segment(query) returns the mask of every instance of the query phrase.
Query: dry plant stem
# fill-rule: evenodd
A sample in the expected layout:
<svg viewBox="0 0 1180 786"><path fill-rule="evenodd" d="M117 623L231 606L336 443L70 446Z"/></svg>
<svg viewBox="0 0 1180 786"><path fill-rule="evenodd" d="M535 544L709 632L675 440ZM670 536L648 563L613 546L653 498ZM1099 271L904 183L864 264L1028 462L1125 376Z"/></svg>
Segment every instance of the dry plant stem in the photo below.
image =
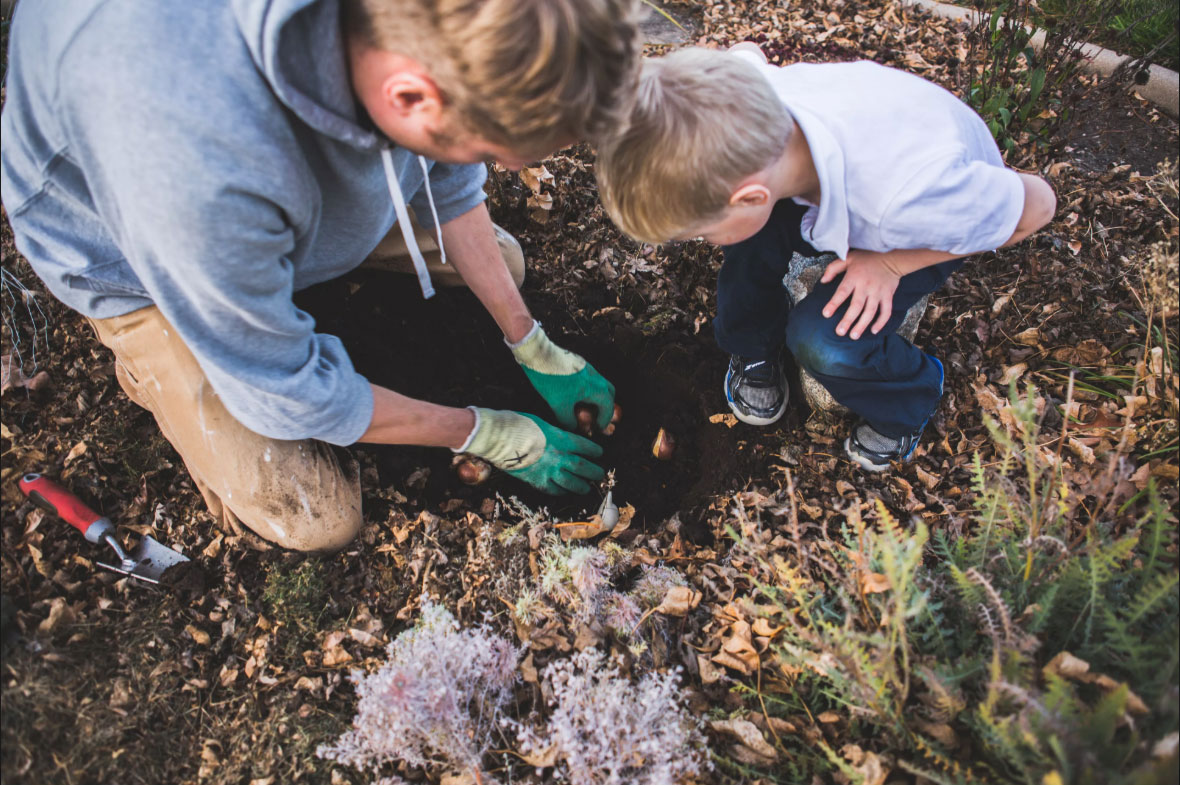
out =
<svg viewBox="0 0 1180 786"><path fill-rule="evenodd" d="M777 747L781 750L783 749L782 742L772 724L763 698L761 686L762 669L760 657L757 672L756 691L762 711L767 727L774 739Z"/></svg>
<svg viewBox="0 0 1180 786"><path fill-rule="evenodd" d="M801 539L798 516L798 507L795 498L795 487L791 471L787 468L786 473L787 490L790 509L789 521L793 540L797 551L803 556L803 570L808 570L810 566L809 550L804 548Z"/></svg>
<svg viewBox="0 0 1180 786"><path fill-rule="evenodd" d="M1069 429L1070 421L1069 415L1074 393L1075 371L1071 369L1068 382L1065 404L1065 414L1062 424L1062 428L1057 447L1053 471L1054 475L1054 486L1059 483L1059 474L1063 465L1062 459ZM1029 544L1026 555L1026 562L1023 581L1028 582L1030 578L1033 565L1035 541L1039 535L1039 523L1037 519L1042 520L1048 516L1048 508L1052 503L1052 495L1046 495L1042 503L1042 509L1034 522L1034 527L1030 529ZM1030 477L1030 494L1033 490L1033 484Z"/></svg>

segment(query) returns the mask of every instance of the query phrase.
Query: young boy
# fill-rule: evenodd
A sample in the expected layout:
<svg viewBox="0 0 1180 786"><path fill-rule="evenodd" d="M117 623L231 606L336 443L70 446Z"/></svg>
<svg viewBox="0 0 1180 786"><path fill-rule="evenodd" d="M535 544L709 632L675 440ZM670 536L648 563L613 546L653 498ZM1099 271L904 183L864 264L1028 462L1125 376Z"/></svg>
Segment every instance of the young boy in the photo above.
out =
<svg viewBox="0 0 1180 786"><path fill-rule="evenodd" d="M780 359L784 341L798 363L861 419L844 444L851 459L866 469L879 472L910 457L943 392L943 364L894 333L912 304L942 284L967 255L1017 243L1049 222L1055 210L1055 193L1041 178L1007 169L983 120L950 93L916 76L868 62L771 67L755 44L743 43L726 52L689 48L646 62L628 124L601 145L596 168L602 199L613 219L627 233L649 244L699 237L722 246L725 260L719 275L715 329L718 344L731 355L724 391L737 418L759 426L775 422L785 410L788 390ZM794 254L812 258L823 251L836 254L812 293L792 308L782 281Z"/></svg>

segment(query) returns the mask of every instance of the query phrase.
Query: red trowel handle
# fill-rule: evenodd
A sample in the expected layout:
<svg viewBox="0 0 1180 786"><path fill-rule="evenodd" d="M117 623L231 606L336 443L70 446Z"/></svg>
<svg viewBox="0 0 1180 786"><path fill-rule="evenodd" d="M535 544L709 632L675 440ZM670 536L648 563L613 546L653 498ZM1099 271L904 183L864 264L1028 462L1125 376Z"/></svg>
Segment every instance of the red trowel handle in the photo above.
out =
<svg viewBox="0 0 1180 786"><path fill-rule="evenodd" d="M19 482L20 489L34 504L58 516L82 532L90 543L101 543L107 535L113 535L115 531L113 523L107 518L95 512L68 490L38 473L31 473L23 476Z"/></svg>

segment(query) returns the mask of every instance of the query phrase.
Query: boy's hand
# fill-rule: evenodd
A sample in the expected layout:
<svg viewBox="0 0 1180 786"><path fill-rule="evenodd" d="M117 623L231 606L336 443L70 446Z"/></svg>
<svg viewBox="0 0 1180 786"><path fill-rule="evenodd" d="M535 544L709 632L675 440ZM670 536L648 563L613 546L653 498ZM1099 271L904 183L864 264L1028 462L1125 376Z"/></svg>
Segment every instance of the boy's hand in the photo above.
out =
<svg viewBox="0 0 1180 786"><path fill-rule="evenodd" d="M822 313L825 318L831 318L845 300L849 303L845 314L835 329L836 333L842 336L849 334L852 339L859 339L867 327L872 324L871 331L875 335L887 324L892 312L892 301L901 276L888 262L887 254L861 250L850 250L846 259L838 259L828 264L820 282L827 283L843 272L844 277L833 296L825 306Z"/></svg>

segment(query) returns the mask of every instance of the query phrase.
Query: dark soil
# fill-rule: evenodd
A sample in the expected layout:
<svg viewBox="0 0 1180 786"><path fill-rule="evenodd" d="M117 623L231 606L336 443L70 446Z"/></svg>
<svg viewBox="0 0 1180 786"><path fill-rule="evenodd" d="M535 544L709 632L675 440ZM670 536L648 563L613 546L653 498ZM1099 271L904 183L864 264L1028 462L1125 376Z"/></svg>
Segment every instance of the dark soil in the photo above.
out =
<svg viewBox="0 0 1180 786"><path fill-rule="evenodd" d="M1161 161L1178 156L1175 124L1167 120L1161 120L1157 114L1129 95L1087 95L1082 97L1073 112L1073 120L1062 151L1079 166L1098 172L1124 164L1143 174L1154 172Z"/></svg>
<svg viewBox="0 0 1180 786"><path fill-rule="evenodd" d="M575 316L555 297L527 281L523 292L533 312L556 342L582 355L615 385L623 419L615 435L598 439L605 452L599 464L616 472L615 500L638 508L637 523L655 526L678 512L691 533L696 510L727 490L742 486L754 476L765 476L775 443L782 440L775 430L710 423L709 415L728 411L721 389L727 358L716 346L707 325L697 335L675 332L648 335L625 319L617 303L589 303ZM454 406L476 405L552 416L505 348L500 331L469 290L444 290L427 302L409 276L363 271L300 293L298 303L317 319L318 329L341 337L359 371L374 382L408 395ZM463 487L450 470L450 454L434 449L398 447L364 447L376 458L382 484L405 490L408 478L425 466L431 471L418 500L430 509L453 497L476 502L494 494L515 495L531 507L545 506L558 518L571 520L596 507L599 499L549 497L499 472L483 487ZM668 462L655 458L650 447L660 427L674 435L677 448ZM615 306L599 317L586 315Z"/></svg>
<svg viewBox="0 0 1180 786"><path fill-rule="evenodd" d="M3 782L360 782L360 775L316 757L315 750L347 729L356 702L347 674L379 663L385 644L415 620L423 594L438 599L466 626L489 621L505 636L517 636L505 607L528 579L534 546L499 540L526 517L494 503L498 496L550 509L542 524L581 519L600 498L548 497L498 472L482 487L463 486L453 474L449 450L359 445L366 526L354 544L331 557L253 550L249 534L220 531L151 415L127 400L114 378L112 358L80 317L52 299L17 252L5 218L0 233L5 275L3 353L19 350L28 376L45 370L51 384L5 391L0 436L0 576L4 649L2 777ZM636 524L624 534L640 565L664 561L689 573L711 607L739 601L745 590L719 578L734 556L725 529L741 504L754 520L758 497L790 500L782 511L764 511L764 533L784 552L796 547L784 521L807 534L846 527L845 512L882 504L905 527L921 519L933 534L953 536L971 523L974 455L994 459L978 391L1006 394L1008 378L1035 384L1046 400L1046 428L1056 428L1072 368L1093 388L1073 392L1082 407L1074 432L1099 455L1092 468L1067 455L1075 484L1123 461L1152 473L1175 510L1175 410L1161 394L1137 414L1135 444L1116 445L1131 371L1143 354L1142 272L1149 247L1175 237L1175 199L1162 205L1144 178L1176 152L1177 125L1136 100L1083 104L1065 151L1040 165L1059 197L1058 219L1023 245L973 257L934 299L915 342L946 360L948 390L913 462L876 476L861 472L842 456L845 423L814 420L795 406L771 429L709 422L728 411L721 388L727 358L711 339L718 250L696 242L651 249L622 237L604 214L595 192L592 151L577 147L547 158L553 209L540 217L528 207L529 190L515 174L492 170L487 188L493 219L521 240L530 268L524 298L556 343L582 354L616 385L624 419L600 463L616 473L615 500L636 508ZM413 278L360 271L297 296L324 332L342 337L359 372L401 393L453 406L476 405L550 415L503 345L499 329L467 290L450 290L424 302ZM830 0L807 4L738 1L700 4L692 34L710 45L762 36L772 54L790 60L873 58L900 67L913 51L933 65L921 75L952 87L961 32L942 21L910 15L890 21L892 1ZM194 597L148 588L95 567L105 553L26 501L15 481L32 470L56 477L117 524L126 543L147 532L190 557L209 581ZM744 705L727 683L701 684L696 655L716 647L723 625L700 610L669 631L666 665L681 665L695 713L734 712ZM533 669L569 652L579 633L570 625L529 646ZM834 751L845 742L880 749L857 722L827 736ZM656 461L649 448L661 426L676 436L678 448L670 462ZM730 770L707 776L723 782L756 782L758 773ZM490 773L505 782L534 780L531 769ZM848 29L825 36L827 14L837 12ZM1144 496L1123 503L1126 518L1142 514ZM284 590L309 575L317 585L306 593ZM1164 327L1175 347L1175 313ZM427 777L402 771L408 783Z"/></svg>

